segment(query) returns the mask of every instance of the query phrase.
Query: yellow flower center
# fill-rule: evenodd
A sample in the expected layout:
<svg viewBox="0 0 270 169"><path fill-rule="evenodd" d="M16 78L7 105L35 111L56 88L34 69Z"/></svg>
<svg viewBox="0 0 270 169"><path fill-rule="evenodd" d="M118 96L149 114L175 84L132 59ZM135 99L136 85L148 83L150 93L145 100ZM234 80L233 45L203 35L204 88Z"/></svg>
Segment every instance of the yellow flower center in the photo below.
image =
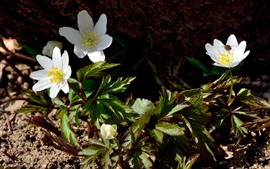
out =
<svg viewBox="0 0 270 169"><path fill-rule="evenodd" d="M234 59L233 56L235 55L233 53L225 52L223 53L218 55L218 60L221 64L229 66L227 65L231 65Z"/></svg>
<svg viewBox="0 0 270 169"><path fill-rule="evenodd" d="M51 83L55 83L58 84L62 82L64 77L64 72L56 67L53 66L51 70L48 72L48 76L52 78L50 78Z"/></svg>
<svg viewBox="0 0 270 169"><path fill-rule="evenodd" d="M82 42L82 46L86 47L87 48L91 48L96 46L99 40L99 38L97 32L93 31L89 31L82 33L82 38L79 40Z"/></svg>

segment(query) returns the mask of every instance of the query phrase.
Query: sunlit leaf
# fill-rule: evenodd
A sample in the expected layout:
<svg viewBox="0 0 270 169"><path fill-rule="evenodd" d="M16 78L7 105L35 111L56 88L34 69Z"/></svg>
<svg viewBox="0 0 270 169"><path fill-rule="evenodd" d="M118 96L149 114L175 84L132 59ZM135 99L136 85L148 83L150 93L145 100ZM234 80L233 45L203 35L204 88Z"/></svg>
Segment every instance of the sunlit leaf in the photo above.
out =
<svg viewBox="0 0 270 169"><path fill-rule="evenodd" d="M166 122L158 122L155 126L156 129L163 132L164 133L168 134L169 135L174 136L183 135L184 133L183 129L179 126L176 124L174 124Z"/></svg>
<svg viewBox="0 0 270 169"><path fill-rule="evenodd" d="M103 61L105 62L98 62L92 63L92 64L85 67L77 71L77 76L79 81L83 81L81 80L91 77L97 77L105 75L104 69L105 70L118 66L119 64L110 63Z"/></svg>
<svg viewBox="0 0 270 169"><path fill-rule="evenodd" d="M69 141L71 143L75 145L79 145L78 144L75 134L72 130L70 126L70 120L67 114L65 114L67 113L63 114L61 121L61 128L63 137Z"/></svg>
<svg viewBox="0 0 270 169"><path fill-rule="evenodd" d="M148 111L152 110L156 107L155 106L150 100L137 98L134 103L131 107L136 113L143 114Z"/></svg>

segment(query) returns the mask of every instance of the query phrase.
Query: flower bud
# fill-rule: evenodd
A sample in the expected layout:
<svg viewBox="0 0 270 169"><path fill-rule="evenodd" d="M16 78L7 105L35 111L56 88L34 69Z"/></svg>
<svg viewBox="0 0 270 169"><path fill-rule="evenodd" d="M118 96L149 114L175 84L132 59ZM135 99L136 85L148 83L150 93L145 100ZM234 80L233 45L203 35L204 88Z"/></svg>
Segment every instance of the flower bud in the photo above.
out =
<svg viewBox="0 0 270 169"><path fill-rule="evenodd" d="M106 124L102 124L101 126L100 133L101 131L101 136L105 139L111 139L115 138L118 133L117 132L117 125L113 124L115 125Z"/></svg>
<svg viewBox="0 0 270 169"><path fill-rule="evenodd" d="M52 54L55 47L58 47L61 51L63 44L61 42L57 41L48 41L46 46L43 48L42 53L44 55L46 55L52 57Z"/></svg>

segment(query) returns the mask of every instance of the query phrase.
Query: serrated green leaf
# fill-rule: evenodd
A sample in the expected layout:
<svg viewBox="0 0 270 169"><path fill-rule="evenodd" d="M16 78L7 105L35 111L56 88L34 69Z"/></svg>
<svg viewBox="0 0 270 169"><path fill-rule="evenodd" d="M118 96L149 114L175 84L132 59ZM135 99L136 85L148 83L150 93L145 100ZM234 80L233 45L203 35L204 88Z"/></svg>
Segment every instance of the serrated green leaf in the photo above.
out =
<svg viewBox="0 0 270 169"><path fill-rule="evenodd" d="M68 140L71 144L78 145L79 145L76 138L75 134L72 130L70 126L70 120L67 114L65 114L67 113L63 114L61 121L61 131L64 138Z"/></svg>
<svg viewBox="0 0 270 169"><path fill-rule="evenodd" d="M184 133L183 129L179 126L177 124L173 124L168 122L158 122L155 126L156 129L162 132L172 136L176 136L183 135Z"/></svg>
<svg viewBox="0 0 270 169"><path fill-rule="evenodd" d="M99 91L100 95L107 93L117 93L124 92L127 88L127 87L131 82L132 81L136 78L135 77L131 77L125 78L123 81L123 78L118 78L114 83L112 80L110 75L107 75L107 76L103 78L101 83L100 86Z"/></svg>
<svg viewBox="0 0 270 169"><path fill-rule="evenodd" d="M16 111L16 112L21 113L27 113L40 112L44 114L45 115L47 115L51 110L52 109L47 107L40 105L42 106L37 105L33 105L30 103L29 102L26 106Z"/></svg>
<svg viewBox="0 0 270 169"><path fill-rule="evenodd" d="M231 121L234 132L234 134L238 137L242 137L249 132L247 130L245 127L242 127L243 123L244 124L242 120L241 120L237 117L234 115L231 116Z"/></svg>
<svg viewBox="0 0 270 169"><path fill-rule="evenodd" d="M79 81L83 81L81 80L91 77L99 77L104 75L106 73L103 71L117 66L120 64L108 63L104 61L101 61L99 62L92 63L92 64L85 67L77 71L77 76Z"/></svg>
<svg viewBox="0 0 270 169"><path fill-rule="evenodd" d="M121 122L127 120L130 118L130 113L132 112L131 108L127 105L123 103L119 100L113 99L100 99L98 100L106 109L107 110L109 111L116 116L120 123Z"/></svg>

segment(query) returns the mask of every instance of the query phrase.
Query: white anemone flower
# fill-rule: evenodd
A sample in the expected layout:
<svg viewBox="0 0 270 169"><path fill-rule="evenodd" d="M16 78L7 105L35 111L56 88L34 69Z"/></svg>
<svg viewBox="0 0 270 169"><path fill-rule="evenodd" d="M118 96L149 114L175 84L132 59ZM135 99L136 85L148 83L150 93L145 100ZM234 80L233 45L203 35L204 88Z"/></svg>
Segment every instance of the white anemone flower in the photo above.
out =
<svg viewBox="0 0 270 169"><path fill-rule="evenodd" d="M117 125L113 124L114 125L106 124L102 124L100 129L101 135L104 139L112 139L116 137L118 133L117 132Z"/></svg>
<svg viewBox="0 0 270 169"><path fill-rule="evenodd" d="M61 52L59 48L55 47L53 51L52 58L52 59L45 56L39 55L38 54L36 58L39 63L44 69L38 70L34 72L31 73L30 76L33 80L34 79L39 81L32 87L33 91L41 91L45 89L50 88L50 97L54 99L59 92L61 89L64 93L68 93L69 89L69 84L68 86L67 80L71 75L71 68L69 65L69 57L67 51L64 51L63 55L61 57Z"/></svg>
<svg viewBox="0 0 270 169"><path fill-rule="evenodd" d="M87 54L89 58L92 62L104 61L105 60L105 56L103 50L107 48L111 45L112 41L112 37L106 34L106 32L107 18L105 14L102 14L96 24L94 25L93 21L91 17L86 10L83 10L78 13L77 18L78 26L79 30L73 29L75 28L66 27L62 27L58 30L60 35L65 37L70 43L74 44L74 53L80 58L84 58Z"/></svg>
<svg viewBox="0 0 270 169"><path fill-rule="evenodd" d="M223 44L220 40L214 39L213 46L211 44L207 43L205 46L207 52L205 53L210 56L213 61L216 62L212 65L228 68L231 68L237 66L241 61L245 59L250 52L251 51L246 51L245 53L246 45L246 41L242 41L239 45L235 35L231 34L227 40L226 45Z"/></svg>

